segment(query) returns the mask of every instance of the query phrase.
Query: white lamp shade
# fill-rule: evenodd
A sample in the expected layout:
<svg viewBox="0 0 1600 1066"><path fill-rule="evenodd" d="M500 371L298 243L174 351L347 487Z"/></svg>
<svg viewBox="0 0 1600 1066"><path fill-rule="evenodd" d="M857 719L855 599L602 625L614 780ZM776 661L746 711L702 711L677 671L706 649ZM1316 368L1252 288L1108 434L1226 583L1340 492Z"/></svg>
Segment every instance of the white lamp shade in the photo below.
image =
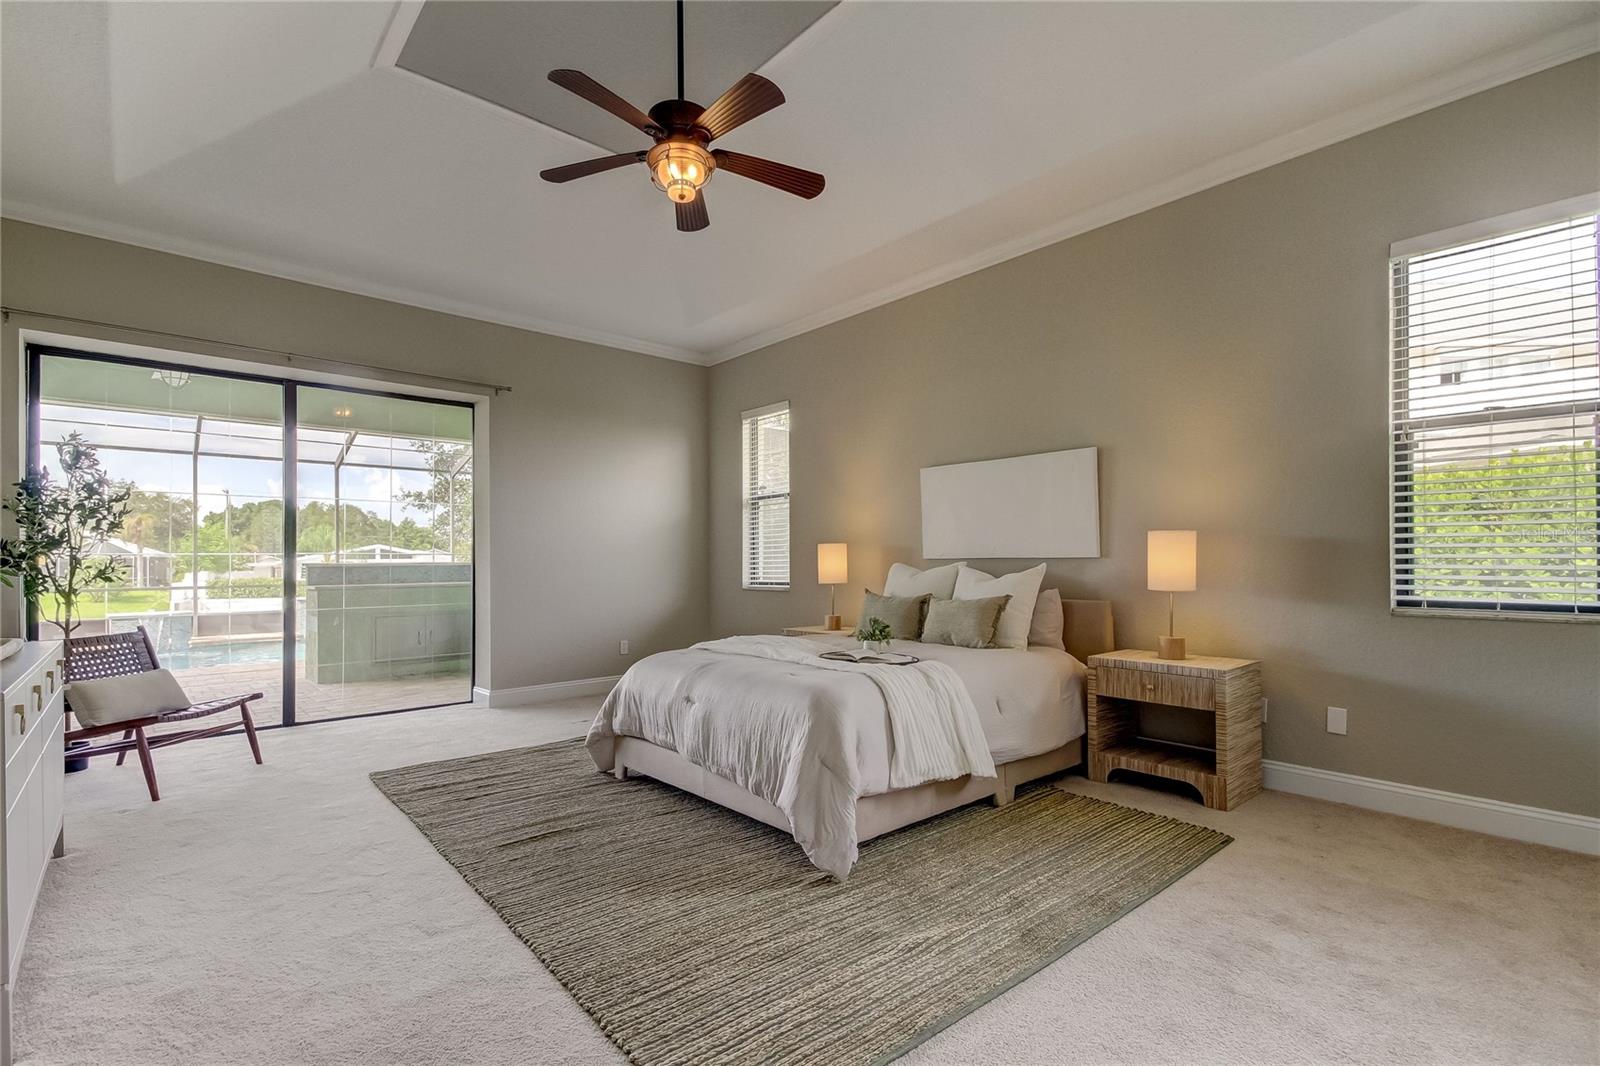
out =
<svg viewBox="0 0 1600 1066"><path fill-rule="evenodd" d="M822 543L817 545L817 560L818 584L833 585L848 583L847 547L846 543Z"/></svg>
<svg viewBox="0 0 1600 1066"><path fill-rule="evenodd" d="M1194 530L1157 530L1147 532L1147 586L1149 590L1175 592L1196 590L1197 536Z"/></svg>

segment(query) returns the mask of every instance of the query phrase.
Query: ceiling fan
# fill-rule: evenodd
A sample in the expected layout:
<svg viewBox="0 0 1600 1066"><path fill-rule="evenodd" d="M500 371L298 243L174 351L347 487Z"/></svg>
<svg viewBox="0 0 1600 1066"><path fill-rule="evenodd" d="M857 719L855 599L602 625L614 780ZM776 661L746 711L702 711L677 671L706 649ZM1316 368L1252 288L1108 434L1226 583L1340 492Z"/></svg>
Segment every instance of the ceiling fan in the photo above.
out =
<svg viewBox="0 0 1600 1066"><path fill-rule="evenodd" d="M578 70L562 69L550 71L548 80L600 107L651 137L655 143L651 149L593 159L541 171L543 179L557 184L641 162L647 164L654 182L676 205L677 229L696 232L709 226L703 187L719 168L810 200L822 192L826 181L821 174L738 152L709 148L709 143L786 101L776 84L754 73L747 74L707 108L684 99L684 2L677 0L677 52L678 98L659 102L647 114Z"/></svg>

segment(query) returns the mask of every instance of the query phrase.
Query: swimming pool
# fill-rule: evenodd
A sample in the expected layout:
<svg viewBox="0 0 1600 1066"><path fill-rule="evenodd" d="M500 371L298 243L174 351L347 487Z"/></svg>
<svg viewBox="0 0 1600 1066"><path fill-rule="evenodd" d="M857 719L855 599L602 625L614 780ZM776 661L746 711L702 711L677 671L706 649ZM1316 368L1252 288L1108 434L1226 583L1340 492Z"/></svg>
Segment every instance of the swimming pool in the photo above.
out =
<svg viewBox="0 0 1600 1066"><path fill-rule="evenodd" d="M240 640L196 645L185 645L158 652L162 665L174 668L200 668L233 664L282 662L282 640ZM304 640L296 640L295 659L303 662L305 655Z"/></svg>

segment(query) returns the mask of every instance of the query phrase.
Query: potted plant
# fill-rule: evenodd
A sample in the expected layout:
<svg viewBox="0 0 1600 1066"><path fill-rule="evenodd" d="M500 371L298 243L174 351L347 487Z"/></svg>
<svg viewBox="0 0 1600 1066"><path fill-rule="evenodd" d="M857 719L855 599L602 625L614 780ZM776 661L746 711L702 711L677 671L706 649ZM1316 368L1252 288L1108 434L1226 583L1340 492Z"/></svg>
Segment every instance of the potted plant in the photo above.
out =
<svg viewBox="0 0 1600 1066"><path fill-rule="evenodd" d="M34 619L41 615L46 599L52 600L51 619L68 639L80 624L79 600L90 588L119 581L126 575L124 565L113 557L92 554L106 539L118 533L128 512L132 486L115 482L105 472L93 447L74 431L55 446L63 477L58 482L45 471L30 474L15 485L13 498L0 506L13 514L17 527L16 539L0 538L0 582L13 588L18 578ZM70 642L63 653L70 658Z"/></svg>
<svg viewBox="0 0 1600 1066"><path fill-rule="evenodd" d="M870 653L880 654L889 650L892 633L891 627L881 619L874 617L863 621L858 627L855 635L862 643L864 650Z"/></svg>

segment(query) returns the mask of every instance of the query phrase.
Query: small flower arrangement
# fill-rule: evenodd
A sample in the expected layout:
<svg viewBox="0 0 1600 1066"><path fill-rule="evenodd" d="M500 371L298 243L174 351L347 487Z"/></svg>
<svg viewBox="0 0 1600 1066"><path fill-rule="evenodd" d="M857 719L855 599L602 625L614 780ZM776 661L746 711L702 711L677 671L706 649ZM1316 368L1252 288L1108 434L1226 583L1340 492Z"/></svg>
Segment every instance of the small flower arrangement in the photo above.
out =
<svg viewBox="0 0 1600 1066"><path fill-rule="evenodd" d="M887 651L892 635L892 631L889 625L881 619L875 617L862 621L854 635L861 641L865 650L879 653Z"/></svg>

